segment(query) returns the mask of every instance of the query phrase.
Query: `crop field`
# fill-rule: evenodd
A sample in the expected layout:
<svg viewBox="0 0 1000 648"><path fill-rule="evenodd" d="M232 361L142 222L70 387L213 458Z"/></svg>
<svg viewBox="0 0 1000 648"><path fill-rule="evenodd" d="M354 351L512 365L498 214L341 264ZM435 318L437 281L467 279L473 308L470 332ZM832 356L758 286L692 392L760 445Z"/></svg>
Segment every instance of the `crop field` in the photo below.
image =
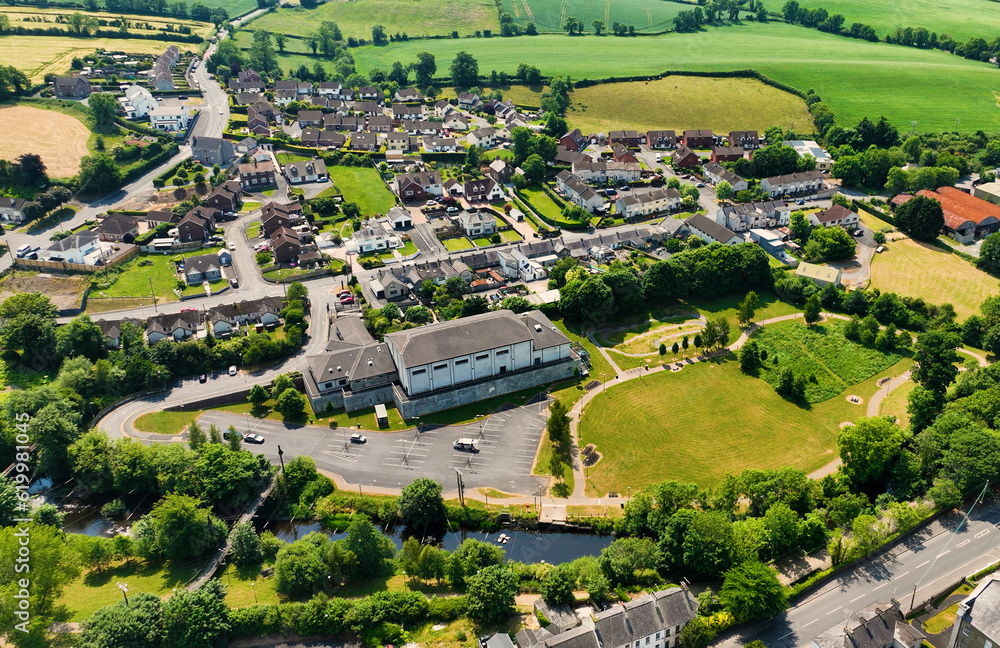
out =
<svg viewBox="0 0 1000 648"><path fill-rule="evenodd" d="M113 52L118 52L159 54L170 44L157 40L125 39L79 38L52 36L15 36L0 36L0 60L6 65L12 65L22 71L34 82L40 82L47 73L63 74L69 69L73 58L93 53L95 49L103 49ZM193 44L177 44L182 51L195 48Z"/></svg>
<svg viewBox="0 0 1000 648"><path fill-rule="evenodd" d="M851 386L867 379L899 361L901 356L894 353L884 353L868 348L846 339L843 335L843 323L831 322L808 327L800 322L790 321L766 326L754 335L760 348L767 351L767 357L759 376L772 385L777 383L779 369L789 368L798 376L806 377L806 400L810 403L819 403L833 398Z"/></svg>
<svg viewBox="0 0 1000 648"><path fill-rule="evenodd" d="M376 170L368 167L350 167L337 165L328 167L330 177L342 194L345 201L357 203L363 216L368 216L374 214L384 214L395 205L395 197L388 189Z"/></svg>
<svg viewBox="0 0 1000 648"><path fill-rule="evenodd" d="M871 270L872 286L880 289L919 298L934 304L951 303L961 320L976 312L984 298L1000 293L996 278L982 271L949 250L910 239L902 239L890 243L882 254L875 254Z"/></svg>
<svg viewBox="0 0 1000 648"><path fill-rule="evenodd" d="M0 121L4 126L5 135L0 139L0 158L11 160L24 153L35 153L41 156L50 176L56 178L72 177L79 172L81 158L88 155L87 143L91 133L81 121L63 113L20 105L0 107Z"/></svg>
<svg viewBox="0 0 1000 648"><path fill-rule="evenodd" d="M899 27L923 27L940 35L946 34L958 41L965 41L974 36L982 37L989 43L1000 28L1000 4L975 0L953 0L943 3L932 0L911 0L903 4L888 0L799 0L800 6L812 9L822 7L832 14L845 15L845 26L857 21L872 26L881 37L893 33ZM766 0L765 5L769 11L780 12L786 0Z"/></svg>
<svg viewBox="0 0 1000 648"><path fill-rule="evenodd" d="M767 469L788 466L810 472L835 459L839 424L865 415L864 404L854 405L842 397L802 408L779 397L765 381L742 374L734 357L717 363L696 363L677 373L660 372L610 388L587 404L580 427L582 444L594 443L604 459L588 470L587 494L593 496L639 488L668 478L691 482L704 487L717 484L726 473L735 473L745 468ZM867 401L877 389L877 380L884 376L895 376L905 372L904 361L850 389Z"/></svg>
<svg viewBox="0 0 1000 648"><path fill-rule="evenodd" d="M503 9L523 25L533 22L539 32L562 32L562 27L567 17L575 17L582 21L587 31L593 31L592 23L595 19L603 21L609 31L614 22L633 26L636 31L662 31L673 28L672 20L680 11L692 8L684 3L660 0L621 0L597 2L590 0L502 0Z"/></svg>
<svg viewBox="0 0 1000 648"><path fill-rule="evenodd" d="M191 27L191 33L207 37L214 31L214 26L210 23L181 18L108 13L104 12L78 12L100 20L114 20L122 18L132 23L141 23L141 27L134 24L128 27L129 31L140 34L164 33L168 36L170 32L163 32L161 28L171 24L175 30L181 26ZM56 22L56 16L67 16L75 12L69 9L24 7L20 6L0 6L0 14L6 14L12 27L39 28L47 29L55 27L68 31L69 27L66 22ZM100 29L115 29L117 28L103 25ZM145 26L151 26L152 30Z"/></svg>
<svg viewBox="0 0 1000 648"><path fill-rule="evenodd" d="M1000 113L995 96L1000 96L1000 77L993 66L934 50L923 50L879 43L870 43L778 23L747 23L740 25L708 28L696 33L633 38L552 35L512 38L412 41L377 47L368 46L352 50L361 73L377 68L389 70L394 60L412 64L421 50L436 54L439 70L446 69L458 51L465 50L477 58L480 70L515 72L519 63L536 63L545 75L564 74L575 80L658 73L670 70L725 71L751 68L803 91L813 88L832 109L839 123L852 125L863 117L884 115L903 130L910 130L912 120L923 131L954 130L958 118L960 131L1000 131ZM718 101L706 95L699 105L706 111ZM629 97L622 97L622 104L630 103Z"/></svg>
<svg viewBox="0 0 1000 648"><path fill-rule="evenodd" d="M474 34L477 30L490 30L499 33L499 25L495 3L488 0L436 0L429 2L422 0L340 0L323 3L314 9L304 9L299 7L281 8L252 22L249 28L305 36L315 31L323 20L336 22L345 39L352 37L370 41L372 25L381 24L388 34L405 33L409 36L448 35L456 29L461 36ZM304 52L305 44L292 41L286 47Z"/></svg>
<svg viewBox="0 0 1000 648"><path fill-rule="evenodd" d="M604 84L577 89L571 94L572 104L566 116L571 125L585 133L610 131L624 128L645 131L657 129L680 130L698 128L710 129L717 132L746 129L764 130L774 124L790 130L812 127L812 122L804 101L798 97L754 79L732 78L713 78L673 75L657 81ZM521 104L540 105L540 94L519 86L514 93L504 92L504 97ZM629 101L623 102L621 97L629 97Z"/></svg>

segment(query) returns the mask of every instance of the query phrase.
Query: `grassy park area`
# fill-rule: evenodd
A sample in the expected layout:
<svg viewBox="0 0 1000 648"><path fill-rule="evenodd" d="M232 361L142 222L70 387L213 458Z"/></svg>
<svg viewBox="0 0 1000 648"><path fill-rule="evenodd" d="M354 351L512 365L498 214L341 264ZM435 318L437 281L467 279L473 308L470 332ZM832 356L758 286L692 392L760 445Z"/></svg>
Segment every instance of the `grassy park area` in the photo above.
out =
<svg viewBox="0 0 1000 648"><path fill-rule="evenodd" d="M875 255L871 269L871 287L922 299L933 304L951 303L961 320L976 312L985 298L1000 293L996 278L976 268L970 263L948 249L910 239L902 239L889 243L883 253Z"/></svg>
<svg viewBox="0 0 1000 648"><path fill-rule="evenodd" d="M861 41L785 24L748 22L737 25L704 28L695 33L673 33L636 39L610 37L550 35L497 39L442 40L398 42L382 47L366 46L352 50L360 74L376 68L389 70L395 60L410 65L421 50L434 54L439 62L452 60L461 49L475 56L481 69L514 73L521 62L543 61L545 75L569 75L573 80L632 75L659 74L665 70L718 71L751 68L802 91L813 88L831 108L840 124L852 125L865 116L883 115L906 131L915 120L920 131L940 131L958 129L965 132L1000 130L1000 113L996 109L994 68L988 64L968 60L944 52ZM734 108L712 96L704 96L699 105L702 110L715 110L714 104ZM677 124L689 128L702 128L699 124ZM961 103L951 100L961 95Z"/></svg>
<svg viewBox="0 0 1000 648"><path fill-rule="evenodd" d="M336 165L327 167L330 177L343 196L344 201L357 203L363 216L368 216L376 214L384 214L396 204L395 196L390 192L380 176L377 170L369 167L352 167Z"/></svg>
<svg viewBox="0 0 1000 648"><path fill-rule="evenodd" d="M634 489L669 478L710 486L718 482L727 472L738 472L745 468L774 468L789 466L811 472L836 458L836 437L841 422L855 420L865 414L864 403L855 405L840 397L804 408L782 399L767 382L743 374L734 356L719 361L694 364L677 373L661 372L612 387L587 404L581 424L581 444L594 443L604 459L588 470L587 495L602 495L610 491L623 492L630 486ZM897 375L906 369L901 362L850 389L866 401L876 392L878 378Z"/></svg>

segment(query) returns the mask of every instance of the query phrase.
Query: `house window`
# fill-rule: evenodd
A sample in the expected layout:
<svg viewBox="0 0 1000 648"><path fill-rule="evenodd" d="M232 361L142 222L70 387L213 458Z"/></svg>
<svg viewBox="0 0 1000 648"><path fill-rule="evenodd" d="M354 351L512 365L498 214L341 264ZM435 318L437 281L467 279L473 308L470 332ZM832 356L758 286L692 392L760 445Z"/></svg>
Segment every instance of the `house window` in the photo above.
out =
<svg viewBox="0 0 1000 648"><path fill-rule="evenodd" d="M541 358L539 357L535 357L534 360L534 364L536 365L540 365L541 363ZM658 635L657 638L659 638Z"/></svg>
<svg viewBox="0 0 1000 648"><path fill-rule="evenodd" d="M650 644L650 637L646 637L645 640L645 644L648 645Z"/></svg>
<svg viewBox="0 0 1000 648"><path fill-rule="evenodd" d="M657 632L655 636L655 639L658 640L661 638L661 633L659 632Z"/></svg>

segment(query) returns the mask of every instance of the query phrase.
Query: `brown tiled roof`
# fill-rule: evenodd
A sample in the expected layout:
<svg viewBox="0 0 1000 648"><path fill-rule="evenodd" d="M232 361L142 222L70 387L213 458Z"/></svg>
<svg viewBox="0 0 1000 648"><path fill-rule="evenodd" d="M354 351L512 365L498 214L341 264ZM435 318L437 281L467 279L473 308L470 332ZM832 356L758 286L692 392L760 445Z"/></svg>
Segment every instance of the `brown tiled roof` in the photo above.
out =
<svg viewBox="0 0 1000 648"><path fill-rule="evenodd" d="M977 225L987 218L996 217L995 214L956 199L952 196L929 190L919 190L917 195L937 200L941 204L945 221L945 226L949 229L954 230L965 229L971 224ZM996 210L1000 208L985 201L980 201Z"/></svg>

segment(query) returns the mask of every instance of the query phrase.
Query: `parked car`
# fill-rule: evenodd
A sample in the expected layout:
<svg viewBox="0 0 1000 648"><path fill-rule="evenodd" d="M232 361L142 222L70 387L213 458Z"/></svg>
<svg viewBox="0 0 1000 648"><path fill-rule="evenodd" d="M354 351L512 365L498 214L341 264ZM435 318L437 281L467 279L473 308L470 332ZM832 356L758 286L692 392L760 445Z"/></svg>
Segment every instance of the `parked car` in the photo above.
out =
<svg viewBox="0 0 1000 648"><path fill-rule="evenodd" d="M228 440L230 436L230 432L227 430L223 432L223 439ZM236 432L237 437L242 440L244 438L242 434L238 432Z"/></svg>
<svg viewBox="0 0 1000 648"><path fill-rule="evenodd" d="M852 234L856 237L860 237L864 235L864 230L860 228L857 228Z"/></svg>
<svg viewBox="0 0 1000 648"><path fill-rule="evenodd" d="M340 299L341 304L344 305L351 304L355 303L355 299L351 296L347 296Z"/></svg>
<svg viewBox="0 0 1000 648"><path fill-rule="evenodd" d="M704 188L705 186L705 184L700 182L696 184L697 189L698 188Z"/></svg>
<svg viewBox="0 0 1000 648"><path fill-rule="evenodd" d="M611 197L617 196L617 192L618 193L615 189L610 188L605 190L605 192L604 192L606 196Z"/></svg>
<svg viewBox="0 0 1000 648"><path fill-rule="evenodd" d="M249 434L244 436L243 440L245 443L256 444L262 444L265 442L265 438L263 436L256 434Z"/></svg>
<svg viewBox="0 0 1000 648"><path fill-rule="evenodd" d="M181 309L181 312L197 312L197 310L198 309L189 307L190 308L185 308Z"/></svg>
<svg viewBox="0 0 1000 648"><path fill-rule="evenodd" d="M447 214L452 214L457 213L460 211L459 207L451 206L446 209Z"/></svg>
<svg viewBox="0 0 1000 648"><path fill-rule="evenodd" d="M228 249L232 251L234 251L236 250L236 246L235 242L232 241L228 243Z"/></svg>
<svg viewBox="0 0 1000 648"><path fill-rule="evenodd" d="M207 374L202 373L199 377L199 382L202 383L206 383L208 378L207 379Z"/></svg>
<svg viewBox="0 0 1000 648"><path fill-rule="evenodd" d="M799 199L795 201L797 205L804 205L805 201L803 199Z"/></svg>
<svg viewBox="0 0 1000 648"><path fill-rule="evenodd" d="M229 369L229 375L232 376L236 376L238 372L237 368L235 365L231 365Z"/></svg>
<svg viewBox="0 0 1000 648"><path fill-rule="evenodd" d="M234 277L233 277L229 280L232 288L239 288L239 283L238 278Z"/></svg>
<svg viewBox="0 0 1000 648"><path fill-rule="evenodd" d="M367 442L367 438L359 433L356 433L351 435L350 439L351 443L360 444L364 444Z"/></svg>
<svg viewBox="0 0 1000 648"><path fill-rule="evenodd" d="M433 207L438 206L438 202L434 199L430 199L426 201L425 205L429 207Z"/></svg>

